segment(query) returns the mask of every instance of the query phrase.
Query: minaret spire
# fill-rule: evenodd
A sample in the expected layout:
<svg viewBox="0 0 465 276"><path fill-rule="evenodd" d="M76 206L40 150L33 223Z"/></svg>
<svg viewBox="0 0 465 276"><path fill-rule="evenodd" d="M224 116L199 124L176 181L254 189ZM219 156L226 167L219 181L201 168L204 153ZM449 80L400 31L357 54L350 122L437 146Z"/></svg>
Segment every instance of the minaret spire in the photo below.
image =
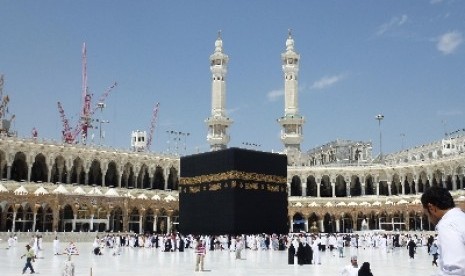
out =
<svg viewBox="0 0 465 276"><path fill-rule="evenodd" d="M284 144L285 150L288 156L300 152L300 144L303 139L303 133L302 128L305 121L304 117L299 114L298 103L298 78L300 55L295 52L291 28L288 31L288 37L286 41L286 51L280 55L283 63L282 68L284 75L284 91L285 93L284 116L278 119L278 121L282 127L281 136L281 140Z"/></svg>
<svg viewBox="0 0 465 276"><path fill-rule="evenodd" d="M225 54L223 52L223 44L220 30L218 32L218 36L215 42L215 51L210 57L210 68L212 75L212 99L211 116L205 120L208 127L207 141L210 145L210 150L213 151L227 148L227 144L229 143L230 137L228 133L228 127L232 124L232 120L229 119L226 114L226 84L227 64L230 58Z"/></svg>

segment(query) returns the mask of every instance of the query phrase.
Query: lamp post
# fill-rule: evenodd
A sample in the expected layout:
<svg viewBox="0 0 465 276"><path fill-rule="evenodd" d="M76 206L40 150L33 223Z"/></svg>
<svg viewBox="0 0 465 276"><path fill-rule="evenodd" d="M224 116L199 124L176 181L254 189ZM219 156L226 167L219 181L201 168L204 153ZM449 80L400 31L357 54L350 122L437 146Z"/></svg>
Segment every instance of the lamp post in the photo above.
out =
<svg viewBox="0 0 465 276"><path fill-rule="evenodd" d="M375 119L378 120L379 128L380 145L380 161L384 160L383 159L382 146L382 135L381 126L381 122L384 118L384 115L380 114L379 114L375 116Z"/></svg>

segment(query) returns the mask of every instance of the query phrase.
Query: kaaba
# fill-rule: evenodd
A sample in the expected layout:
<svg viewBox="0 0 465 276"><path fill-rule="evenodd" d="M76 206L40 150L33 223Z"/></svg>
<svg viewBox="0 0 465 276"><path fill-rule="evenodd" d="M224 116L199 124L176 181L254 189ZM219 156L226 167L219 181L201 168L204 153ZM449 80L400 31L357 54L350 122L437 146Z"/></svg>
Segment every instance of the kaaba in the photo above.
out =
<svg viewBox="0 0 465 276"><path fill-rule="evenodd" d="M279 234L288 233L288 204L286 187L287 175L287 159L286 155L235 148L221 150L181 157L180 163L179 202L179 231L184 234L205 235L275 233Z"/></svg>

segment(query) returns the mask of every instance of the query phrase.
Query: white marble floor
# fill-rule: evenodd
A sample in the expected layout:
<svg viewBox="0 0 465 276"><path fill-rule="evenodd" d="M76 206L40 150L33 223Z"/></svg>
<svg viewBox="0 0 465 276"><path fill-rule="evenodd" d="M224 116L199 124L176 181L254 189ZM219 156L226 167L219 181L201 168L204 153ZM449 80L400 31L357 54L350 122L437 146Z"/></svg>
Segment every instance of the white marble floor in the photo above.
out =
<svg viewBox="0 0 465 276"><path fill-rule="evenodd" d="M234 275L246 275L250 276L263 275L338 275L343 267L349 263L350 251L346 249L346 257L342 258L334 256L328 251L322 254L322 265L287 265L287 251L255 251L247 250L243 251L243 260L235 260L234 253L223 251L208 251L205 263L206 272L194 272L194 254L192 248L182 252L162 252L156 249L134 248L124 248L121 255L113 257L110 249L105 249L102 256L96 256L91 253L91 243L77 243L80 255L72 256L76 269L76 275L112 276L127 275L141 276L156 275L219 275L223 276ZM400 275L405 276L412 275L434 275L438 268L431 266L432 257L426 253L426 248L417 248L417 253L414 260L409 259L407 250L403 248L397 248L391 253L382 252L378 249L357 249L359 265L366 261L370 262L373 274L377 276L384 275ZM0 275L4 276L15 275L21 275L25 260L19 258L25 251L25 243L20 243L15 247L6 250L6 241L0 241ZM37 260L33 264L36 271L42 275L61 275L63 265L67 257L63 255L56 256L52 254L52 243L44 243L43 258Z"/></svg>

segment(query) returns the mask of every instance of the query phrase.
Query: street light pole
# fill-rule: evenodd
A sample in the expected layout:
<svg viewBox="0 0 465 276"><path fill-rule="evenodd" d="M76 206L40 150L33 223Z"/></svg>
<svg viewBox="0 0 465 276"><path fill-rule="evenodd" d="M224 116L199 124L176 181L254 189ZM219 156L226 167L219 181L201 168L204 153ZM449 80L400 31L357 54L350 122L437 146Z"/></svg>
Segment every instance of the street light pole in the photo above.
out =
<svg viewBox="0 0 465 276"><path fill-rule="evenodd" d="M383 161L382 143L382 135L381 126L381 122L384 118L384 115L380 114L379 114L375 116L375 119L378 120L379 126L379 131L380 135L379 133L380 141L380 161Z"/></svg>

